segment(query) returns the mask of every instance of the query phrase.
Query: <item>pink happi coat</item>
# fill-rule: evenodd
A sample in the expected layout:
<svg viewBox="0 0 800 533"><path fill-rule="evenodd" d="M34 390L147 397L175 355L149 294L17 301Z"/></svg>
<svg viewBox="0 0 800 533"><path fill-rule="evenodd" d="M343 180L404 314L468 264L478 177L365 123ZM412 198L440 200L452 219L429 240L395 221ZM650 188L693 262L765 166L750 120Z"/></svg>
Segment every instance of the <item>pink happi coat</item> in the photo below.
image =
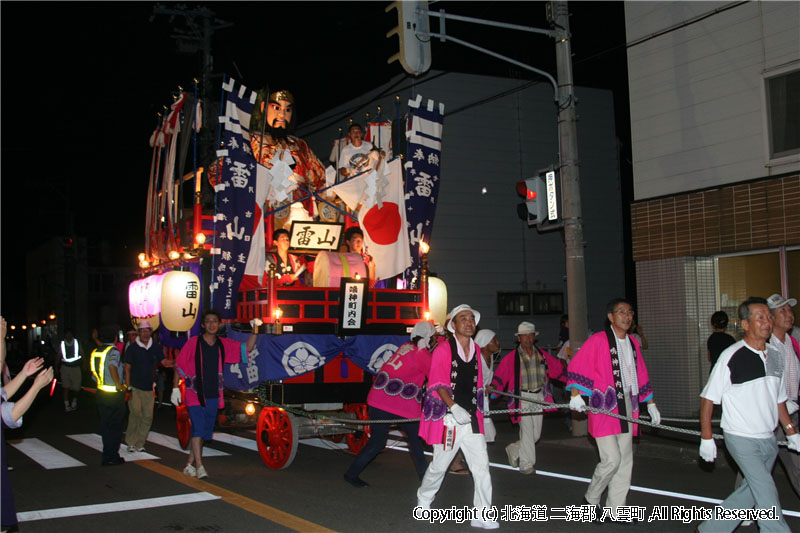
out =
<svg viewBox="0 0 800 533"><path fill-rule="evenodd" d="M424 382L429 372L431 364L431 353L425 348L419 349L411 342L407 342L399 347L392 357L382 365L367 398L368 405L399 416L405 418L419 418L421 414L421 404L425 394Z"/></svg>
<svg viewBox="0 0 800 533"><path fill-rule="evenodd" d="M453 395L451 380L452 361L454 357L459 357L458 353L451 353L451 347L450 342L440 342L433 351L430 372L428 378L428 385L423 404L419 435L429 444L443 444L444 426L443 420L448 408L437 391L442 388L447 391L452 399ZM484 433L483 415L482 411L485 405L484 399L483 374L482 364L477 364L477 404L478 408L476 412L480 433ZM470 340L474 348L474 357L481 358L480 347L472 340Z"/></svg>
<svg viewBox="0 0 800 533"><path fill-rule="evenodd" d="M592 335L574 356L568 365L567 390L577 389L581 395L589 397L588 404L593 407L619 414L612 370L610 350L605 330ZM634 338L630 338L635 350L634 357L636 362L637 378L639 390L637 397L631 398L631 413L627 414L632 418L639 419L639 404L644 403L653 398L652 388L639 344ZM606 415L588 412L588 431L595 438L621 433L620 420ZM638 424L632 424L634 437L638 434Z"/></svg>
<svg viewBox="0 0 800 533"><path fill-rule="evenodd" d="M521 379L520 372L521 361L516 349L503 358L494 374L492 384L496 390L507 391L519 396ZM534 349L546 363L547 370L545 384L543 388L543 401L553 403L553 398L550 383L551 378L566 382L566 370L561 360L555 357L546 351L534 346ZM520 409L520 403L519 399L507 397L509 409ZM521 415L517 413L510 413L512 423L518 423ZM522 408L532 408L538 406L526 401Z"/></svg>
<svg viewBox="0 0 800 533"><path fill-rule="evenodd" d="M200 336L189 338L176 359L175 368L186 381L185 396L184 402L187 407L200 405L197 393L195 354ZM246 362L244 344L227 338L217 337L222 342L224 363ZM217 376L210 377L218 382L219 395L218 402L219 409L224 408L223 391L223 373L222 362L220 362ZM207 376L203 376L203 380L209 379Z"/></svg>

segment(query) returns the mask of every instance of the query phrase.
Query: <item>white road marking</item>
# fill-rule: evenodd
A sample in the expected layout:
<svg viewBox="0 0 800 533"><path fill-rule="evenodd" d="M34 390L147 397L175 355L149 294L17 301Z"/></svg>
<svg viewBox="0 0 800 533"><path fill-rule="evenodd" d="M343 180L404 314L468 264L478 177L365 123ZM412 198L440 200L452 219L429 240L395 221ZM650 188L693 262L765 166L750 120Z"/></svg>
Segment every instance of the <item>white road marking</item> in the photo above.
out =
<svg viewBox="0 0 800 533"><path fill-rule="evenodd" d="M101 452L103 451L103 445L101 436L97 434L75 434L66 436L89 447ZM120 444L119 451L119 455L127 461L133 461L159 459L158 457L145 452L135 452L131 453L127 452L127 446L123 444Z"/></svg>
<svg viewBox="0 0 800 533"><path fill-rule="evenodd" d="M36 438L28 438L18 441L10 442L15 448L46 469L54 469L78 467L87 465Z"/></svg>
<svg viewBox="0 0 800 533"><path fill-rule="evenodd" d="M213 432L213 440L233 445L239 447L254 451L259 451L255 440L225 433L221 433Z"/></svg>
<svg viewBox="0 0 800 533"><path fill-rule="evenodd" d="M26 522L39 520L118 512L122 511L146 509L221 499L220 497L206 492L197 492L188 494L128 501L80 506L31 511L17 513L18 522Z"/></svg>
<svg viewBox="0 0 800 533"><path fill-rule="evenodd" d="M190 450L185 450L181 447L178 439L170 436L151 431L148 435L147 441L188 455ZM231 455L225 452L207 447L203 447L203 457L226 456Z"/></svg>

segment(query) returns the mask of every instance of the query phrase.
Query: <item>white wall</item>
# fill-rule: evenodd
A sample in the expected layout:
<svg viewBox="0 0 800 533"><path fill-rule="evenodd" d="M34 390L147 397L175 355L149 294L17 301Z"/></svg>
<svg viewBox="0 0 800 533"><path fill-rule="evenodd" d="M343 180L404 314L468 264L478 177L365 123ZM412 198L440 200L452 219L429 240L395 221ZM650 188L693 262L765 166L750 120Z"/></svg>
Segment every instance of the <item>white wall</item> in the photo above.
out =
<svg viewBox="0 0 800 533"><path fill-rule="evenodd" d="M522 291L526 274L529 290L566 292L564 247L560 232L539 234L516 216L516 206L521 200L515 192L515 181L532 176L540 169L557 162L556 112L550 84L542 83L510 95L490 98L526 83L525 81L452 73L437 77L434 72L416 82L415 93L445 104L440 193L431 244L430 267L448 284L449 307L466 302L482 312L481 326L495 330L504 347L511 347L518 322L532 320L542 332L541 343L550 344L557 340L559 315L497 317L497 291ZM612 94L608 91L578 88L579 143L586 246L587 292L590 327L601 328L605 302L624 291L621 204ZM326 160L339 126L346 129L348 116L361 123L365 109L374 114L378 104L383 107L385 116L395 117L394 94L402 94L402 114L408 99L408 89L392 93L365 108L363 103L374 91L324 115L342 118L324 130L305 137L319 157ZM487 102L459 112L462 107L488 98ZM404 80L398 87L410 86L410 80ZM341 109L352 109L351 114L341 114ZM299 130L314 131L313 124Z"/></svg>
<svg viewBox="0 0 800 533"><path fill-rule="evenodd" d="M800 156L771 162L768 157L765 134L764 76L793 63L800 69L800 2L750 2L628 48L628 61L635 198L639 200L800 170ZM625 2L627 42L632 42L729 4L725 2Z"/></svg>

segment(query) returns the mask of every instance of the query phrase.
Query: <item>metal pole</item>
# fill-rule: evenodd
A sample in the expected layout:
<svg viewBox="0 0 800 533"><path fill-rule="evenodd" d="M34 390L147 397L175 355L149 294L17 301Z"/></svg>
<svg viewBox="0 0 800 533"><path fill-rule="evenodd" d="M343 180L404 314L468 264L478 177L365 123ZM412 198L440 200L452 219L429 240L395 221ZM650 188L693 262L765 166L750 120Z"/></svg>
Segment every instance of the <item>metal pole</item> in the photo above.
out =
<svg viewBox="0 0 800 533"><path fill-rule="evenodd" d="M574 90L572 73L568 10L567 1L552 1L551 5L556 28L562 33L556 40L557 77L559 86L558 105L558 133L559 137L565 245L566 251L567 296L569 317L570 349L573 354L581 347L588 335L584 246L580 190L579 165Z"/></svg>

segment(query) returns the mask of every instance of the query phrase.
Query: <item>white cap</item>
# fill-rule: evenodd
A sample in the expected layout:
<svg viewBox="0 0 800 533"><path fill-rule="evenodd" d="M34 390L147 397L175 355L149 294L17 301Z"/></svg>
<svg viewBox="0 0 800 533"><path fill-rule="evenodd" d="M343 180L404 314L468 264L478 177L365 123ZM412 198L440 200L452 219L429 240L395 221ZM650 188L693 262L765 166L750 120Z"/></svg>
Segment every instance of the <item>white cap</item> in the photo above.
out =
<svg viewBox="0 0 800 533"><path fill-rule="evenodd" d="M767 299L768 307L773 310L781 307L788 303L791 308L797 305L797 300L793 298L784 298L779 294L773 294Z"/></svg>
<svg viewBox="0 0 800 533"><path fill-rule="evenodd" d="M532 334L536 335L539 333L536 329L534 324L526 321L519 323L517 333L515 334L516 336L528 334Z"/></svg>
<svg viewBox="0 0 800 533"><path fill-rule="evenodd" d="M152 327L149 321L145 320L143 320L138 324L137 328L138 330L147 329L151 329L152 331Z"/></svg>
<svg viewBox="0 0 800 533"><path fill-rule="evenodd" d="M461 304L450 311L449 315L451 318L447 325L447 328L450 332L455 333L453 322L458 314L463 311L469 311L473 314L476 326L480 320L480 313L472 308L466 304Z"/></svg>
<svg viewBox="0 0 800 533"><path fill-rule="evenodd" d="M482 348L488 345L496 335L494 331L487 329L481 329L476 335L474 339L478 346Z"/></svg>

